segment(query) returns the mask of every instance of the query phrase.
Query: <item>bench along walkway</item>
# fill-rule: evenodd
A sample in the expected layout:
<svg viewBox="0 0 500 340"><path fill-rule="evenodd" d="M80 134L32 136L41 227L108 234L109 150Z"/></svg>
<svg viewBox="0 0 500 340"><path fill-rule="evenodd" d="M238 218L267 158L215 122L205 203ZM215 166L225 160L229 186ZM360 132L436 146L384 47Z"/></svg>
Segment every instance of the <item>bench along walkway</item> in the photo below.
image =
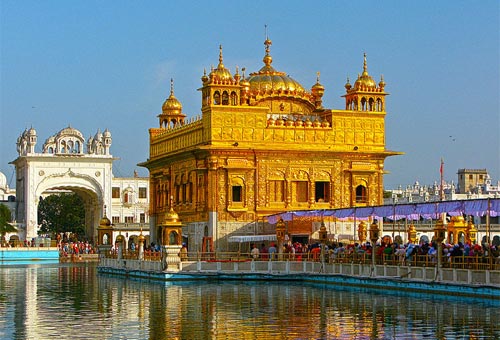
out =
<svg viewBox="0 0 500 340"><path fill-rule="evenodd" d="M299 282L309 282L348 286L364 287L385 290L405 290L413 292L423 292L481 297L500 300L500 270L469 269L465 268L441 268L438 272L436 266L425 267L421 266L378 264L374 265L365 263L324 263L316 261L277 261L273 260L259 261L246 259L179 261L174 270L163 261L140 260L132 258L115 258L102 256L98 268L99 272L154 280L173 281L184 280L188 281L197 280L273 280Z"/></svg>

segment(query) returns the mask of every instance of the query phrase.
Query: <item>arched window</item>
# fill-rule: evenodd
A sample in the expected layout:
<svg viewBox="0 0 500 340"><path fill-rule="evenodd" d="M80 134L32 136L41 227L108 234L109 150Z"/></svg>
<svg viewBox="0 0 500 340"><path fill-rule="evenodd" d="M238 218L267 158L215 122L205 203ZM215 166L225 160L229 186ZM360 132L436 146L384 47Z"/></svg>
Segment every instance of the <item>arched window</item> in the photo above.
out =
<svg viewBox="0 0 500 340"><path fill-rule="evenodd" d="M374 111L375 109L374 104L374 100L375 99L371 98L369 100L369 111Z"/></svg>
<svg viewBox="0 0 500 340"><path fill-rule="evenodd" d="M366 111L367 108L366 103L367 103L366 98L363 97L361 100L361 111Z"/></svg>
<svg viewBox="0 0 500 340"><path fill-rule="evenodd" d="M220 105L220 95L219 91L216 91L214 94L214 104L216 105Z"/></svg>
<svg viewBox="0 0 500 340"><path fill-rule="evenodd" d="M80 153L80 142L78 141L75 142L74 151L76 153Z"/></svg>
<svg viewBox="0 0 500 340"><path fill-rule="evenodd" d="M381 99L377 99L377 111L383 111L383 108Z"/></svg>
<svg viewBox="0 0 500 340"><path fill-rule="evenodd" d="M231 94L231 105L234 106L238 105L238 99L236 93L233 91Z"/></svg>
<svg viewBox="0 0 500 340"><path fill-rule="evenodd" d="M363 185L358 185L356 188L356 203L366 203L367 201L367 190L365 186Z"/></svg>
<svg viewBox="0 0 500 340"><path fill-rule="evenodd" d="M227 91L224 91L222 95L222 105L229 105L229 95Z"/></svg>

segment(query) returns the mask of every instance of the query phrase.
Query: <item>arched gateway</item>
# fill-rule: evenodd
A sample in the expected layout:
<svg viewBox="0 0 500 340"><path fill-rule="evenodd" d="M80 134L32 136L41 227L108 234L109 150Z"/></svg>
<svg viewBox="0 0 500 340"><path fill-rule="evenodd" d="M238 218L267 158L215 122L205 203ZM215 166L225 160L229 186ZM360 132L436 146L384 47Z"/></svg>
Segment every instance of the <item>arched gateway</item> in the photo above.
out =
<svg viewBox="0 0 500 340"><path fill-rule="evenodd" d="M41 154L34 151L37 140L37 134L34 128L27 129L18 137L17 144L18 158L11 163L15 165L17 181L16 186L16 195L17 199L16 218L20 238L29 240L38 236L39 224L37 220L40 197L59 192L71 191L76 193L83 199L85 207L85 228L86 236L93 239L97 236L96 227L103 212L104 206L111 207L111 194L112 164L114 159L109 152L111 141L111 133L106 129L103 133L98 132L86 141L81 132L71 127L67 127L47 139L43 145Z"/></svg>

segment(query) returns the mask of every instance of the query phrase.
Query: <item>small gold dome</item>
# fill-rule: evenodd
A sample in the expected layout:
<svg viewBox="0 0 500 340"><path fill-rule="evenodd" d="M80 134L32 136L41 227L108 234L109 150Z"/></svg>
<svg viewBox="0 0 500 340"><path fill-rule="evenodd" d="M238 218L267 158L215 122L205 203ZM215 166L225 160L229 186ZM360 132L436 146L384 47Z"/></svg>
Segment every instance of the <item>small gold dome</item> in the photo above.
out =
<svg viewBox="0 0 500 340"><path fill-rule="evenodd" d="M346 90L349 91L352 87L352 85L350 83L349 77L347 77L347 80L345 86Z"/></svg>
<svg viewBox="0 0 500 340"><path fill-rule="evenodd" d="M179 220L179 215L174 211L172 207L171 207L169 211L165 213L164 220L166 223L173 222L178 222Z"/></svg>
<svg viewBox="0 0 500 340"><path fill-rule="evenodd" d="M364 55L364 61L363 72L358 78L354 84L354 88L357 90L370 89L374 89L377 87L376 83L373 79L368 73L367 69L366 52Z"/></svg>
<svg viewBox="0 0 500 340"><path fill-rule="evenodd" d="M171 79L171 88L169 97L167 98L163 104L162 109L163 113L168 113L179 112L179 114L182 110L182 105L178 99L174 96L173 85L173 79Z"/></svg>
<svg viewBox="0 0 500 340"><path fill-rule="evenodd" d="M104 217L101 218L99 224L100 226L104 226L109 227L111 226L111 222L107 217L105 214Z"/></svg>
<svg viewBox="0 0 500 340"><path fill-rule="evenodd" d="M230 71L224 66L223 61L222 49L222 45L219 46L220 51L219 56L219 63L217 67L218 68L213 69L209 75L210 79L212 79L215 81L224 81L233 80L233 77Z"/></svg>

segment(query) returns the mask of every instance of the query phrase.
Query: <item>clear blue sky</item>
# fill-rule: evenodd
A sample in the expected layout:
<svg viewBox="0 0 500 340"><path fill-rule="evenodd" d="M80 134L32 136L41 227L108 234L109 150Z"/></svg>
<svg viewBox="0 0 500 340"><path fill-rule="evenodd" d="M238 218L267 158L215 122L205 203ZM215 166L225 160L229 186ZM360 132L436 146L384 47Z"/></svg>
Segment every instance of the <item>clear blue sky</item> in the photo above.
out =
<svg viewBox="0 0 500 340"><path fill-rule="evenodd" d="M224 64L232 71L238 66L256 72L261 66L264 53L264 25L268 24L268 33L273 43L271 50L274 68L287 73L307 88L314 84L317 71L321 72L321 82L326 88L324 103L326 107L345 108L342 96L347 75L353 81L362 70L363 53L367 52L369 72L377 81L383 73L389 95L387 99L386 140L388 150L405 151L406 155L388 158L384 167L391 173L385 176L386 189L413 183L430 184L439 179L440 158L445 158L445 180L455 180L458 168L487 168L495 181L500 179L500 85L499 0L464 1L202 1L43 1L1 0L1 64L0 169L10 181L14 166L7 164L17 157L15 141L24 129L33 126L38 132L38 152L46 138L69 125L78 129L87 137L107 128L113 133L112 154L120 158L114 165L115 176L130 176L136 168L142 176L148 171L135 165L148 158L148 128L158 126L157 114L169 93L169 79L174 78L176 95L189 117L200 114L201 96L198 90L203 69L218 64L218 45L223 44Z"/></svg>

